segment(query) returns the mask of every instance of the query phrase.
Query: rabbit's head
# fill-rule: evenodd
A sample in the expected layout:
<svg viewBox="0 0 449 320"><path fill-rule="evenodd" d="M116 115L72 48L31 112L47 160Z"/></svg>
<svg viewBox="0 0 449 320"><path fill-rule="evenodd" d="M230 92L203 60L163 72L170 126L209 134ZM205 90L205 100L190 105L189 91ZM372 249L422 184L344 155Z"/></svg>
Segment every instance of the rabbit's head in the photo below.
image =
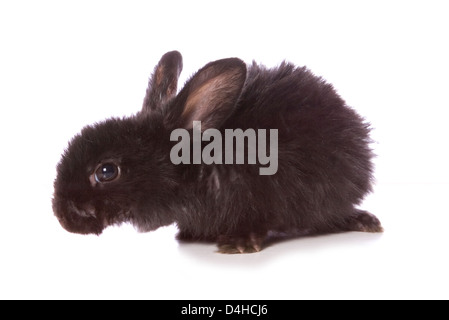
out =
<svg viewBox="0 0 449 320"><path fill-rule="evenodd" d="M92 233L100 234L104 228L112 224L130 221L141 231L148 231L173 222L177 192L182 182L181 168L170 161L170 150L173 144L170 140L170 132L176 128L191 129L193 120L203 121L203 129L219 126L231 114L242 89L246 75L246 65L238 59L225 59L208 64L192 77L178 95L176 95L178 78L182 68L182 56L175 50L164 55L156 67L150 80L141 111L134 116L122 119L114 118L86 127L70 142L57 167L57 175L54 185L53 210L62 225L67 231L84 234Z"/></svg>

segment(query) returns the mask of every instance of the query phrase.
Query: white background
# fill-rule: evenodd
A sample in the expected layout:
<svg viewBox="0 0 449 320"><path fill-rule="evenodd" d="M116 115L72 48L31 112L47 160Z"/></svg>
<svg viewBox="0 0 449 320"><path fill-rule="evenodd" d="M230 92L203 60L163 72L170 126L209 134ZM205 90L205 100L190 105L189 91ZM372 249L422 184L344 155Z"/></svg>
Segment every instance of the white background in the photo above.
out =
<svg viewBox="0 0 449 320"><path fill-rule="evenodd" d="M449 178L448 163L448 51L449 12L444 1L277 1L180 2L160 1L157 5L149 1L3 1L0 5L0 94L1 118L0 195L0 298L88 298L203 299L352 299L449 298L448 217ZM372 123L377 157L375 191L367 197L362 207L376 214L384 224L385 234L349 233L297 239L274 245L257 254L243 255L222 255L215 252L215 245L180 244L175 240L176 226L170 226L148 234L139 234L130 226L108 228L101 237L70 234L61 228L52 212L51 201L56 164L69 139L85 125L113 116L131 115L140 108L149 75L162 54L175 48L184 56L184 70L179 84L208 61L233 56L274 66L284 59L309 68L332 83L345 100Z"/></svg>

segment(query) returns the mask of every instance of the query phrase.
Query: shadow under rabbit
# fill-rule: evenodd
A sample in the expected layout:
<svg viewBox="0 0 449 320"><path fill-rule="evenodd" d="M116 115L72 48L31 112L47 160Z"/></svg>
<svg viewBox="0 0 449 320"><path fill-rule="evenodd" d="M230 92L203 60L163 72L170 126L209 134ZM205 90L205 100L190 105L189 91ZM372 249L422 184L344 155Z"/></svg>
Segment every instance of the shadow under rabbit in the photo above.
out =
<svg viewBox="0 0 449 320"><path fill-rule="evenodd" d="M383 233L349 232L342 232L340 233L334 233L314 235L293 235L273 234L265 241L263 250L259 252L250 254L221 254L217 253L217 247L215 243L209 242L195 242L179 241L178 250L182 255L194 258L197 260L206 260L212 263L234 265L239 266L246 265L250 266L264 264L287 255L307 255L311 253L319 253L338 248L346 247L351 248L358 248L377 241L382 237Z"/></svg>

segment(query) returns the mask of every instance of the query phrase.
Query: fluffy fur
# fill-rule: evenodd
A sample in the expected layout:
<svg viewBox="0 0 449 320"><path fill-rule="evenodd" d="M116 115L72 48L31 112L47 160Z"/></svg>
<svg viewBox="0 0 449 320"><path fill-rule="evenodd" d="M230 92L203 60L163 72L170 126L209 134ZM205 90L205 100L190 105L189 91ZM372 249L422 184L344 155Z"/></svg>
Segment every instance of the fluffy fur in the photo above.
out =
<svg viewBox="0 0 449 320"><path fill-rule="evenodd" d="M72 232L100 234L107 225L131 221L140 231L149 231L175 222L179 229L178 238L182 240L204 240L217 242L221 252L238 253L259 251L267 242L268 235L275 233L287 234L334 232L351 230L377 232L383 231L379 220L370 213L356 209L371 187L373 169L368 124L340 98L332 86L305 68L283 62L278 68L268 69L255 63L247 67L241 60L234 58L211 62L197 72L176 96L177 80L182 68L182 56L176 51L163 55L150 80L142 110L133 117L121 119L112 119L84 128L81 133L73 138L58 165L53 204L54 213L63 227ZM193 120L202 121L202 131L208 128L227 129L278 129L278 172L273 175L259 175L260 164L173 165L170 160L170 151L175 142L170 142L170 133L177 128L191 129ZM121 175L115 180L107 183L96 182L93 176L98 164L112 162L120 168Z"/></svg>

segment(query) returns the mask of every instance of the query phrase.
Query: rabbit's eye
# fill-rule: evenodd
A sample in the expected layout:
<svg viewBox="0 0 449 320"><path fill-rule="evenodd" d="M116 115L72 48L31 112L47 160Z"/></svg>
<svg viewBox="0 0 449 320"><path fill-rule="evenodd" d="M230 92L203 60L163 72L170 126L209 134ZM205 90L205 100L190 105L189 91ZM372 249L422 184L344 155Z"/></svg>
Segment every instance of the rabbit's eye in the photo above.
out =
<svg viewBox="0 0 449 320"><path fill-rule="evenodd" d="M100 183L109 182L110 182L118 178L120 174L120 170L118 166L113 163L103 163L98 166L94 173L96 182Z"/></svg>

